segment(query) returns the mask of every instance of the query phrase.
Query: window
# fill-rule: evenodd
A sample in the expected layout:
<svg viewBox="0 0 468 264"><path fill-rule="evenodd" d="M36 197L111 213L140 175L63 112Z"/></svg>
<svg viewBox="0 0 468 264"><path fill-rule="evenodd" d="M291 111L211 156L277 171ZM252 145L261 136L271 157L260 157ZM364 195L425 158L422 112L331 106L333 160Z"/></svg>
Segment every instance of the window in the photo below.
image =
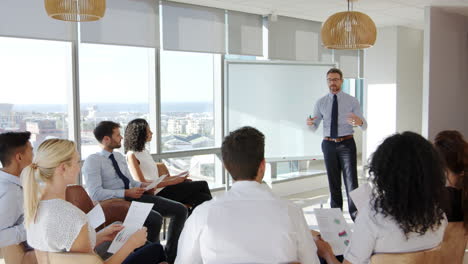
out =
<svg viewBox="0 0 468 264"><path fill-rule="evenodd" d="M163 159L163 161L166 165L171 175L175 175L184 171L189 171L191 179L196 180L206 180L211 188L219 187L223 186L222 171L223 169L221 161L213 154L209 154L207 155L199 155L187 157L182 157Z"/></svg>
<svg viewBox="0 0 468 264"><path fill-rule="evenodd" d="M363 99L364 79L360 78L356 79L352 78L345 78L342 85L343 89L343 91L355 97L359 101L361 108L362 113L364 108L363 104L364 100Z"/></svg>
<svg viewBox="0 0 468 264"><path fill-rule="evenodd" d="M155 109L153 97L155 89L155 49L147 48L93 44L81 44L79 61L80 69L80 93L81 115L81 149L83 158L100 150L98 143L94 137L93 130L100 121L109 120L119 123L122 127L121 132L123 136L127 123L136 118L145 118L154 130L153 115L150 115L150 108ZM122 147L119 151L123 152L123 140Z"/></svg>
<svg viewBox="0 0 468 264"><path fill-rule="evenodd" d="M69 138L68 123L70 123L67 105L68 101L71 97L72 83L72 72L71 43L67 42L0 37L0 71L2 76L0 80L0 132L15 131L31 131L31 144L36 148L43 141L49 138Z"/></svg>
<svg viewBox="0 0 468 264"><path fill-rule="evenodd" d="M215 147L215 135L214 92L217 83L216 78L221 79L215 73L219 64L220 59L220 55L212 54L168 51L161 51L161 124L162 146L162 151L179 151L211 147Z"/></svg>

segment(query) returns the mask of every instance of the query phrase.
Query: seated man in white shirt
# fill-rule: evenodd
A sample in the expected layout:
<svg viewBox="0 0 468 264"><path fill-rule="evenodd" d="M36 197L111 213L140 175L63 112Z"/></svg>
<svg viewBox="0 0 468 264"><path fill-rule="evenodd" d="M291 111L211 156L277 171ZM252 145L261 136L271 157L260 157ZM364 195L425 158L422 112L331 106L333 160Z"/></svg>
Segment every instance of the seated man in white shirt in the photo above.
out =
<svg viewBox="0 0 468 264"><path fill-rule="evenodd" d="M0 215L0 248L20 244L24 244L27 249L31 249L25 244L26 238L26 231L23 222L23 192L20 177L21 171L32 162L33 155L31 142L29 142L30 136L30 132L7 132L0 135L0 161L3 167L0 171L0 206L1 210ZM23 263L36 263L34 254L30 254L31 259L23 261Z"/></svg>
<svg viewBox="0 0 468 264"><path fill-rule="evenodd" d="M189 263L193 264L266 263L288 263L299 262L303 264L309 264L320 263L317 254L317 249L308 229L302 210L291 203L276 196L266 185L261 183L264 175L265 169L264 149L265 141L264 135L253 127L243 127L229 134L224 140L222 147L223 164L231 175L234 181L232 188L226 193L202 204L196 208L186 223L179 240L179 245L176 263L181 264Z"/></svg>

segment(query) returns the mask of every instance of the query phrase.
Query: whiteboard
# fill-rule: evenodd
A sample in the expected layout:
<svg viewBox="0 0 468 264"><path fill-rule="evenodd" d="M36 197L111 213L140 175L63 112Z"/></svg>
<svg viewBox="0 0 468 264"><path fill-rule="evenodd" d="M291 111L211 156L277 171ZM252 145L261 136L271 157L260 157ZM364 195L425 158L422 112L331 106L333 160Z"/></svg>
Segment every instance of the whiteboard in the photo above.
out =
<svg viewBox="0 0 468 264"><path fill-rule="evenodd" d="M317 100L328 93L328 87L326 81L326 74L329 69L335 66L334 64L314 64L287 62L272 62L227 60L225 67L225 120L227 133L243 126L252 126L261 131L265 136L265 157L269 159L284 159L304 157L322 157L321 144L323 138L322 125L314 132L306 124L306 120L309 115L313 115L314 106Z"/></svg>

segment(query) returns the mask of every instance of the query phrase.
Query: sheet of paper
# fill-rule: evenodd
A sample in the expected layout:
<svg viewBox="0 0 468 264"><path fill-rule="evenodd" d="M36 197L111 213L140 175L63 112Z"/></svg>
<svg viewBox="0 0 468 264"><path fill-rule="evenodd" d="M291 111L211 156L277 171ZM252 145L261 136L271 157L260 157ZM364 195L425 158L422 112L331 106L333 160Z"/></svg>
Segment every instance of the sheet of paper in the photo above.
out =
<svg viewBox="0 0 468 264"><path fill-rule="evenodd" d="M372 189L371 184L367 183L362 185L361 185L356 189L350 192L350 195L355 205L358 210L362 208L368 204L371 198L372 193Z"/></svg>
<svg viewBox="0 0 468 264"><path fill-rule="evenodd" d="M152 208L154 204L150 203L145 203L137 202L133 201L127 213L127 215L123 223L124 229L120 231L112 242L108 250L109 253L115 253L123 246L130 236L142 227Z"/></svg>
<svg viewBox="0 0 468 264"><path fill-rule="evenodd" d="M123 229L118 233L108 249L108 252L114 254L122 247L132 234L139 230L139 228L133 227L126 227Z"/></svg>
<svg viewBox="0 0 468 264"><path fill-rule="evenodd" d="M188 175L188 174L192 174L192 173L195 167L196 168L198 166L199 162L198 161L194 163L188 170L183 173L181 173L180 177L184 177Z"/></svg>
<svg viewBox="0 0 468 264"><path fill-rule="evenodd" d="M102 208L100 204L99 203L90 211L89 211L87 215L88 219L88 224L94 228L95 229L101 225L105 222L105 216Z"/></svg>
<svg viewBox="0 0 468 264"><path fill-rule="evenodd" d="M166 174L161 176L160 176L149 185L146 188L145 186L145 191L155 188L157 185L158 184L164 180L168 175Z"/></svg>
<svg viewBox="0 0 468 264"><path fill-rule="evenodd" d="M349 226L345 220L343 215L340 209L336 208L324 209L318 209L317 207L314 211L317 221L322 238L330 244L333 250L336 255L342 255L350 241L351 237L351 230Z"/></svg>

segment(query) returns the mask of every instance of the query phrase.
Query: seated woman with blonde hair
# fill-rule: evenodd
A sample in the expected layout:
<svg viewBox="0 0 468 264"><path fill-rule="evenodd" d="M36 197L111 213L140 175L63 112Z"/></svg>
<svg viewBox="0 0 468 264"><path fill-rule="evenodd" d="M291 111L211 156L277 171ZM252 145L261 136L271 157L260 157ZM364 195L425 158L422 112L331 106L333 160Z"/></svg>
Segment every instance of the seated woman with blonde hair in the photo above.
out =
<svg viewBox="0 0 468 264"><path fill-rule="evenodd" d="M89 225L86 214L78 208L65 200L66 185L75 184L80 170L80 160L74 141L59 139L51 139L45 141L39 146L31 165L25 168L21 175L24 191L24 207L25 223L27 231L27 241L35 249L45 252L61 252L94 253L94 247L105 241L111 241L119 231L124 227L120 225L112 225L97 234L93 228ZM163 262L165 258L161 245L152 243L142 248L146 241L146 229L142 228L129 237L124 246L103 263L158 263Z"/></svg>

